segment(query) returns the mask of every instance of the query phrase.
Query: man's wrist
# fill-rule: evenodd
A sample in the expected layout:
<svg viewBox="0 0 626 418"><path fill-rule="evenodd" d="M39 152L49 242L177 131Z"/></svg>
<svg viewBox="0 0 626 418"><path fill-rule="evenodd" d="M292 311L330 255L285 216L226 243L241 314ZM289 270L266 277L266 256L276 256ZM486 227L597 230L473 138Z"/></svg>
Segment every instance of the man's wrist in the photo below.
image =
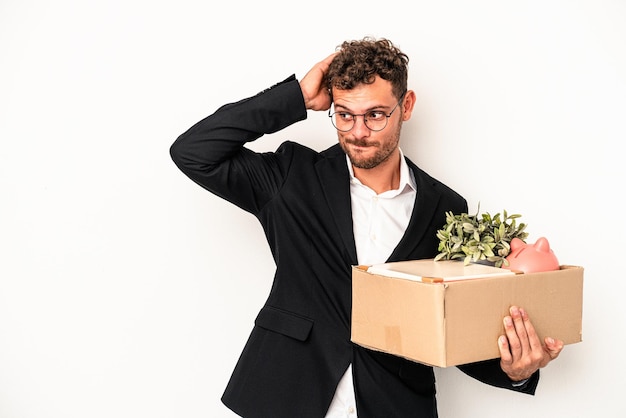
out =
<svg viewBox="0 0 626 418"><path fill-rule="evenodd" d="M527 378L519 381L513 381L511 382L512 386L517 388L519 387L523 387L530 379L531 378Z"/></svg>

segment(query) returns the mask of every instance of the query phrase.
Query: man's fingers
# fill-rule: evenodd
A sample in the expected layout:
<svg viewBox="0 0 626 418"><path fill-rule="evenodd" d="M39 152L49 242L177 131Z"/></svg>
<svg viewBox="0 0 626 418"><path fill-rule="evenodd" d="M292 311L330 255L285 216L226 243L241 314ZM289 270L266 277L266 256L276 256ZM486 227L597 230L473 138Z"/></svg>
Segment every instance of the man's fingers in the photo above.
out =
<svg viewBox="0 0 626 418"><path fill-rule="evenodd" d="M313 66L301 80L300 85L305 103L306 108L317 111L329 109L331 104L331 97L324 83L324 78L332 61L337 54L337 52L335 52Z"/></svg>
<svg viewBox="0 0 626 418"><path fill-rule="evenodd" d="M527 329L527 315L525 320L521 314L526 312L522 310L516 306L512 306L510 309L510 315L512 319L515 329L516 333L521 345L522 351L527 351L530 347L528 334Z"/></svg>
<svg viewBox="0 0 626 418"><path fill-rule="evenodd" d="M337 56L339 52L333 52L323 60L321 61L325 64L326 68L327 69L330 65L335 57Z"/></svg>
<svg viewBox="0 0 626 418"><path fill-rule="evenodd" d="M563 341L551 338L552 337L546 337L544 340L546 350L549 355L551 360L553 360L557 358L562 350L564 346Z"/></svg>
<svg viewBox="0 0 626 418"><path fill-rule="evenodd" d="M504 334L498 338L498 343L500 354L501 360L501 364L509 365L512 364L512 358L507 338Z"/></svg>
<svg viewBox="0 0 626 418"><path fill-rule="evenodd" d="M518 336L513 318L510 316L506 316L503 320L506 336L508 340L509 350L514 360L515 359L520 358L522 354L522 345Z"/></svg>
<svg viewBox="0 0 626 418"><path fill-rule="evenodd" d="M522 318L526 334L528 338L529 342L530 349L533 351L539 351L543 349L541 342L538 336L534 327L531 322L527 313L523 308L518 308Z"/></svg>

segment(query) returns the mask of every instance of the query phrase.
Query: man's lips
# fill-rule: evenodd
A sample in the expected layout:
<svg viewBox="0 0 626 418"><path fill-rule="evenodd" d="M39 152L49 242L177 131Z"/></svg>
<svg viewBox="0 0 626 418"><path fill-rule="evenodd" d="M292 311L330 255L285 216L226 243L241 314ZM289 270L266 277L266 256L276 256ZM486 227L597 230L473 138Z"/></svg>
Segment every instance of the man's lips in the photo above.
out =
<svg viewBox="0 0 626 418"><path fill-rule="evenodd" d="M357 148L364 148L376 146L376 144L374 143L370 143L362 141L345 141L351 146Z"/></svg>

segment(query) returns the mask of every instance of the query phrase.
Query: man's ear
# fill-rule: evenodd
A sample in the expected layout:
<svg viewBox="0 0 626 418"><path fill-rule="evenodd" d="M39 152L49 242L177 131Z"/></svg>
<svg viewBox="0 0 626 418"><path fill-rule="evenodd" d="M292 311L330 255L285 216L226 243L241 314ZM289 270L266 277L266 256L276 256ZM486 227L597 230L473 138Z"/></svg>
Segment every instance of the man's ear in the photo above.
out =
<svg viewBox="0 0 626 418"><path fill-rule="evenodd" d="M402 120L405 121L409 120L411 116L416 100L416 96L414 90L408 90L405 94L402 105Z"/></svg>

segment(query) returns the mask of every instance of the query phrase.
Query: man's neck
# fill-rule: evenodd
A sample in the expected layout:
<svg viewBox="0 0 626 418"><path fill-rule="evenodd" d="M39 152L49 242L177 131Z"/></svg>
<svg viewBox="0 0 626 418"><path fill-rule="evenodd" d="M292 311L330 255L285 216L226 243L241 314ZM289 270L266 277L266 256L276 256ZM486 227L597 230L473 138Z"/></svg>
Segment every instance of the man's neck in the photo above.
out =
<svg viewBox="0 0 626 418"><path fill-rule="evenodd" d="M399 188L400 182L400 153L398 149L390 158L372 169L365 169L353 167L354 176L363 184L371 189L378 194L384 193L389 190L394 190Z"/></svg>

